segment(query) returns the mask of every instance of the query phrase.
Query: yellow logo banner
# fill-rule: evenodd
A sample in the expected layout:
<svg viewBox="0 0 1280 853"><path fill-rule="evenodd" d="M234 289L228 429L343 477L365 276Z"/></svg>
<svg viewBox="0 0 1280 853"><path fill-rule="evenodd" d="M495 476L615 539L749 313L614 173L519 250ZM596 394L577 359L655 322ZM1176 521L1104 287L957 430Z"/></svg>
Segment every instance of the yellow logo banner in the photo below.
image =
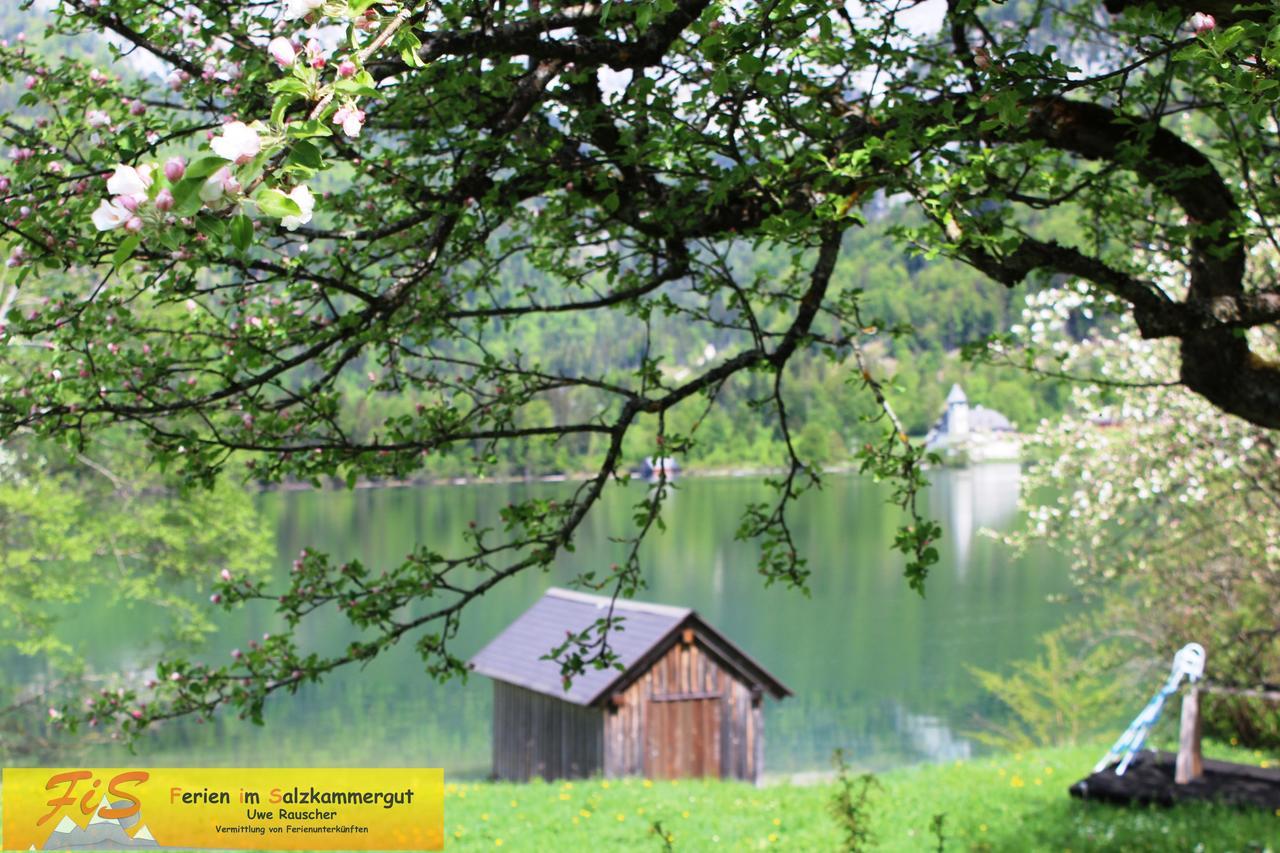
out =
<svg viewBox="0 0 1280 853"><path fill-rule="evenodd" d="M2 839L4 850L136 849L182 848L280 850L443 850L443 769L334 769L24 768L4 770L0 778L0 798L3 802Z"/></svg>

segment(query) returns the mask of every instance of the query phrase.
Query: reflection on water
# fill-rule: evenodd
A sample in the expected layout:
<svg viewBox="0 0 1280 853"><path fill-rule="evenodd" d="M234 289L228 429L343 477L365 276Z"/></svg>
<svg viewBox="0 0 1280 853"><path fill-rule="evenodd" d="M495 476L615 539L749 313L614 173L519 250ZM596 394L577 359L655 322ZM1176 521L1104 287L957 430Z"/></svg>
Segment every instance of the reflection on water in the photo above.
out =
<svg viewBox="0 0 1280 853"><path fill-rule="evenodd" d="M963 575L969 563L972 538L975 532L984 528L996 530L1006 528L1017 512L1021 467L1016 463L992 463L961 469L951 469L934 478L935 485L931 493L930 510L935 516L949 523L946 529L954 544L952 551L955 570Z"/></svg>
<svg viewBox="0 0 1280 853"><path fill-rule="evenodd" d="M766 771L772 774L829 768L832 749L844 746L857 766L872 768L965 757L978 748L965 734L975 715L998 710L976 685L966 667L998 668L1033 651L1034 638L1067 615L1045 598L1066 589L1061 563L1043 554L1014 562L998 543L972 534L980 527L1012 524L1018 488L1016 466L937 471L928 506L945 525L941 566L931 575L924 599L907 589L899 560L890 550L897 516L885 503L886 489L856 476L830 476L820 492L807 494L793 512L792 529L812 568L811 595L764 586L756 570L756 546L733 539L743 505L771 497L759 479L682 480L666 515L667 528L642 549L650 585L643 599L694 607L790 687L796 696L766 706ZM140 743L138 758L107 749L98 759L191 765L443 765L452 778L484 776L490 757L490 685L482 678L436 685L405 643L368 666L270 703L264 729L230 718L209 725L177 724ZM472 518L484 524L496 518L498 507L531 493L557 496L575 488L570 482L263 495L260 506L276 523L281 574L302 546L317 547L340 559L358 558L375 567L396 562L419 543L446 553L461 547L460 533ZM629 531L634 507L646 484L615 487L581 528L577 547L549 572L516 576L473 605L453 651L470 656L551 586L619 560L624 547L609 538ZM67 627L68 641L93 649L93 662L106 668L136 656L156 617L140 605L122 627L118 613L86 612ZM281 627L266 608L225 615L208 657L218 660L253 636ZM329 617L300 629L304 646L333 650L353 637L341 622Z"/></svg>

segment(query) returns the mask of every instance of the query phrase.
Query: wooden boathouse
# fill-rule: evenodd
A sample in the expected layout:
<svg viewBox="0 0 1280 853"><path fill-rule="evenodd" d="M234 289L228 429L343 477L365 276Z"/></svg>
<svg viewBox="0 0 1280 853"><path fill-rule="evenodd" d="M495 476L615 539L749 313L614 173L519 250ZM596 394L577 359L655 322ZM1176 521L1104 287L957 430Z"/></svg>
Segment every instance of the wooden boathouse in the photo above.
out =
<svg viewBox="0 0 1280 853"><path fill-rule="evenodd" d="M617 599L614 607L615 626L608 635L609 646L618 655L622 668L591 669L575 678L566 692L558 663L541 658L564 641L567 631L582 632L609 614L610 598L553 588L468 662L472 670L493 680L493 777L506 781L636 775L657 778L710 777L758 781L763 768L764 730L762 700L766 694L778 699L791 695L787 687L690 609Z"/></svg>

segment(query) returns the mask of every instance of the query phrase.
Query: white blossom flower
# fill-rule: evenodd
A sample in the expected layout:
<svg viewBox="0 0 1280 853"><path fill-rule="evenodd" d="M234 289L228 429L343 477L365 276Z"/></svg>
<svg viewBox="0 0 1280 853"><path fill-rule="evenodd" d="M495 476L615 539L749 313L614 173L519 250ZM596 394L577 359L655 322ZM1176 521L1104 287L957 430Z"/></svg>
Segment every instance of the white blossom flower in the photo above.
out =
<svg viewBox="0 0 1280 853"><path fill-rule="evenodd" d="M98 231L107 231L123 226L132 218L134 214L118 202L103 200L91 217L94 225Z"/></svg>
<svg viewBox="0 0 1280 853"><path fill-rule="evenodd" d="M1189 22L1193 29L1198 34L1202 34L1210 31L1216 28L1216 20L1213 15L1200 12L1196 12L1190 16Z"/></svg>
<svg viewBox="0 0 1280 853"><path fill-rule="evenodd" d="M107 191L114 196L129 196L136 197L140 196L144 199L152 183L151 169L148 165L137 168L120 164L107 182Z"/></svg>
<svg viewBox="0 0 1280 853"><path fill-rule="evenodd" d="M341 125L345 134L349 137L356 137L360 135L366 116L365 112L351 105L344 105L335 112L332 123Z"/></svg>
<svg viewBox="0 0 1280 853"><path fill-rule="evenodd" d="M199 192L199 198L208 204L212 204L221 200L227 194L233 195L238 193L241 187L229 167L223 167L208 178Z"/></svg>
<svg viewBox="0 0 1280 853"><path fill-rule="evenodd" d="M223 127L221 136L216 137L210 141L210 146L217 155L238 164L247 163L261 151L261 141L257 129L239 121L229 123Z"/></svg>
<svg viewBox="0 0 1280 853"><path fill-rule="evenodd" d="M282 220L282 224L288 231L294 231L299 227L311 221L315 203L314 197L307 186L300 184L287 194L300 208L300 214L296 216L285 216Z"/></svg>
<svg viewBox="0 0 1280 853"><path fill-rule="evenodd" d="M300 19L314 11L321 8L324 4L324 0L285 0L284 20L288 21Z"/></svg>

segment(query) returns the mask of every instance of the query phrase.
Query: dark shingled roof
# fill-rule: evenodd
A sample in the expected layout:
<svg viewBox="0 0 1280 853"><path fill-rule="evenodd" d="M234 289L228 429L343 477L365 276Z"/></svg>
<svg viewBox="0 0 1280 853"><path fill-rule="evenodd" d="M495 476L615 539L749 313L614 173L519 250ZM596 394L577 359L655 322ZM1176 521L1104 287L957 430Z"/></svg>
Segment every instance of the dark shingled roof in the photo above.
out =
<svg viewBox="0 0 1280 853"><path fill-rule="evenodd" d="M639 664L647 664L676 640L679 630L693 622L703 638L744 681L761 686L779 699L791 692L739 649L700 619L693 609L616 599L613 616L623 618L610 632L608 642L624 668L589 669L572 679L571 689L565 692L559 664L541 657L565 641L566 631L581 632L608 614L610 598L552 587L532 606L470 660L469 667L477 673L579 705L590 705L611 692L611 688L630 681Z"/></svg>

